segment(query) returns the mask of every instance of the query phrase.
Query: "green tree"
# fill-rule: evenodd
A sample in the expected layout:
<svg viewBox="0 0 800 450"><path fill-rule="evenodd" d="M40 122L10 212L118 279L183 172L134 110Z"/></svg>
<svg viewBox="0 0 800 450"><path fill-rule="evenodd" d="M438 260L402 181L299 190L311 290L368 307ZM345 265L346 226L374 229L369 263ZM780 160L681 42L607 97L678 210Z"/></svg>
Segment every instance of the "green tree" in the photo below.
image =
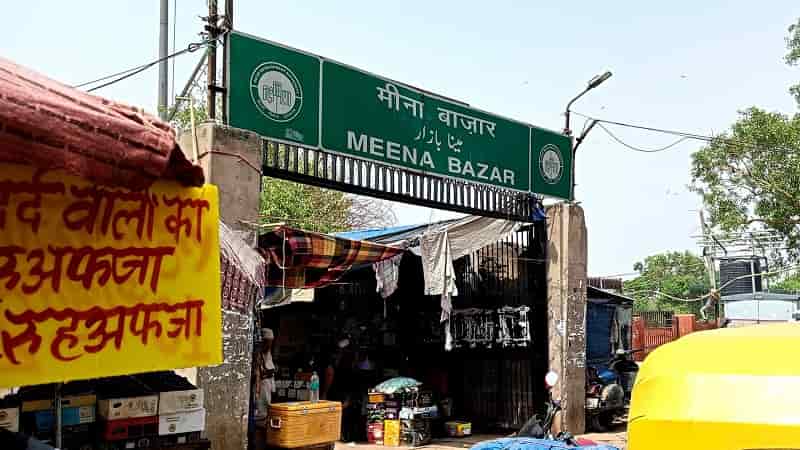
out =
<svg viewBox="0 0 800 450"><path fill-rule="evenodd" d="M770 291L775 292L796 293L800 292L800 274L793 274L782 279L776 282L771 282L769 288Z"/></svg>
<svg viewBox="0 0 800 450"><path fill-rule="evenodd" d="M261 206L262 222L267 223L285 222L289 226L326 233L344 231L347 227L348 212L352 203L343 193L278 179L267 177L262 178Z"/></svg>
<svg viewBox="0 0 800 450"><path fill-rule="evenodd" d="M790 249L788 256L795 260L798 256L797 248L800 243L800 114L788 115L752 107L740 112L739 118L729 131L717 137L705 147L693 154L691 172L693 189L701 195L713 226L724 231L737 231L757 229L769 229L778 231L786 240ZM789 28L786 61L790 66L800 64L800 21ZM800 106L800 83L790 88Z"/></svg>
<svg viewBox="0 0 800 450"><path fill-rule="evenodd" d="M787 65L794 66L800 65L800 17L797 22L789 27L789 35L786 39L786 43L788 52L785 58ZM790 91L799 105L800 105L800 83L790 87Z"/></svg>
<svg viewBox="0 0 800 450"><path fill-rule="evenodd" d="M187 101L181 101L174 106L167 109L167 116L171 118L170 123L176 131L180 132L191 129L191 121L192 109ZM198 125L208 120L208 109L203 101L194 103L194 110L193 108L195 124Z"/></svg>
<svg viewBox="0 0 800 450"><path fill-rule="evenodd" d="M709 293L709 283L704 263L701 258L688 252L674 252L662 253L650 256L635 264L634 269L640 274L635 278L624 283L623 288L625 294L634 298L634 309L638 311L655 310L672 311L678 313L698 313L704 301L686 302L669 298L684 299L696 298Z"/></svg>

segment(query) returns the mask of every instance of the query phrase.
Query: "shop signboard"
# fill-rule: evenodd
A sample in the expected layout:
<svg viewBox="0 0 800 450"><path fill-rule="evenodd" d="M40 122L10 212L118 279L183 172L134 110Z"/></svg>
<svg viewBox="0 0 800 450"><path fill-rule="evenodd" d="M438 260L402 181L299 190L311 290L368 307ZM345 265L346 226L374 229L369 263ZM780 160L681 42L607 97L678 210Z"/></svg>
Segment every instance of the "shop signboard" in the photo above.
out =
<svg viewBox="0 0 800 450"><path fill-rule="evenodd" d="M147 190L135 191L97 185L59 171L42 171L28 166L0 165L0 387L27 385L216 364L222 361L218 195L215 185L189 189L174 182L158 181Z"/></svg>
<svg viewBox="0 0 800 450"><path fill-rule="evenodd" d="M228 40L229 50L229 119L232 126L253 131L269 139L337 153L403 168L410 171L433 174L520 191L571 199L572 140L565 135L475 109L464 103L440 96L324 58L234 31Z"/></svg>

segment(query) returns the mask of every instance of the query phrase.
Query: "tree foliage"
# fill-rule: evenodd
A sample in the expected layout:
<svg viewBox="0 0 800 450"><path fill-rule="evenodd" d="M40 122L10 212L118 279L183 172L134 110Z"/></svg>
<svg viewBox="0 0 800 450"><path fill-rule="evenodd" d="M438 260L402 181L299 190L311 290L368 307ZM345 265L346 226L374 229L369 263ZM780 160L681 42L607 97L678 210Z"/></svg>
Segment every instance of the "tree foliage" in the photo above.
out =
<svg viewBox="0 0 800 450"><path fill-rule="evenodd" d="M785 58L787 65L794 66L800 65L800 17L797 22L789 27L789 35L786 39L786 43L788 52ZM800 105L800 83L790 87L790 91L799 105Z"/></svg>
<svg viewBox="0 0 800 450"><path fill-rule="evenodd" d="M709 211L712 225L724 231L737 231L757 229L775 229L786 239L792 259L798 257L797 249L800 242L800 114L788 115L752 107L740 112L739 118L729 131L717 137L693 155L691 172L693 189L701 195L705 206ZM789 28L787 63L794 66L800 63L800 21ZM800 83L790 89L800 105Z"/></svg>
<svg viewBox="0 0 800 450"><path fill-rule="evenodd" d="M348 195L341 192L263 176L261 199L261 207L262 223L285 223L290 226L307 230L328 233L343 231L350 229L359 229L391 226L397 221L390 204L376 199Z"/></svg>
<svg viewBox="0 0 800 450"><path fill-rule="evenodd" d="M776 281L770 282L769 289L771 292L788 293L800 293L800 274L795 273Z"/></svg>
<svg viewBox="0 0 800 450"><path fill-rule="evenodd" d="M191 129L191 118L192 112L194 112L195 125L198 125L208 120L208 111L204 102L195 103L194 106L193 111L188 102L183 101L168 109L168 116L172 116L170 123L176 131L180 132Z"/></svg>
<svg viewBox="0 0 800 450"><path fill-rule="evenodd" d="M698 313L704 302L700 301L692 302L686 302L670 299L659 292L672 297L683 299L697 298L709 292L709 283L703 259L688 252L674 252L662 253L650 256L635 264L634 269L640 274L635 278L623 284L624 294L634 298L634 309L638 311L655 310L672 311L678 313Z"/></svg>

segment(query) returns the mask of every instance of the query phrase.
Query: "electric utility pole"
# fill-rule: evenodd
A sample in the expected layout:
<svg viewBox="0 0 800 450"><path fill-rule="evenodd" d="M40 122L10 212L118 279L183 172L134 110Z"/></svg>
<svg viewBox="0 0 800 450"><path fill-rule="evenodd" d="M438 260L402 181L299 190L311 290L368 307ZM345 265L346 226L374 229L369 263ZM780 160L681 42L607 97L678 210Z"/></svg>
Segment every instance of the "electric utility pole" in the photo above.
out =
<svg viewBox="0 0 800 450"><path fill-rule="evenodd" d="M168 62L166 58L168 55L168 40L169 28L168 17L169 13L168 0L160 0L160 17L159 40L159 57L160 61L159 66L158 95L158 108L159 116L162 120L166 120L167 116L168 96Z"/></svg>
<svg viewBox="0 0 800 450"><path fill-rule="evenodd" d="M209 12L207 30L210 43L208 50L208 57L207 61L208 65L207 75L208 93L208 117L213 121L216 117L216 95L217 91L216 78L216 61L217 57L216 44L216 40L219 36L218 21L218 11L217 0L208 0Z"/></svg>

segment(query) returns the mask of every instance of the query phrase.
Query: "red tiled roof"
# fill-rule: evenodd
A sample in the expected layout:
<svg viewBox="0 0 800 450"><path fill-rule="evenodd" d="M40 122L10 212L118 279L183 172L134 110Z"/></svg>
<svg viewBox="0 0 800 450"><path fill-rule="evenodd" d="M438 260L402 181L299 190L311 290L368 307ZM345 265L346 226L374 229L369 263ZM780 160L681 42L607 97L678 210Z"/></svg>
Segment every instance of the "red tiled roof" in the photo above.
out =
<svg viewBox="0 0 800 450"><path fill-rule="evenodd" d="M158 178L175 179L187 185L202 186L204 179L201 168L190 163L177 145L173 131L168 124L138 109L85 93L52 80L31 70L0 57L0 162L21 163L48 169L61 169L101 184L114 185L135 189L145 188Z"/></svg>

